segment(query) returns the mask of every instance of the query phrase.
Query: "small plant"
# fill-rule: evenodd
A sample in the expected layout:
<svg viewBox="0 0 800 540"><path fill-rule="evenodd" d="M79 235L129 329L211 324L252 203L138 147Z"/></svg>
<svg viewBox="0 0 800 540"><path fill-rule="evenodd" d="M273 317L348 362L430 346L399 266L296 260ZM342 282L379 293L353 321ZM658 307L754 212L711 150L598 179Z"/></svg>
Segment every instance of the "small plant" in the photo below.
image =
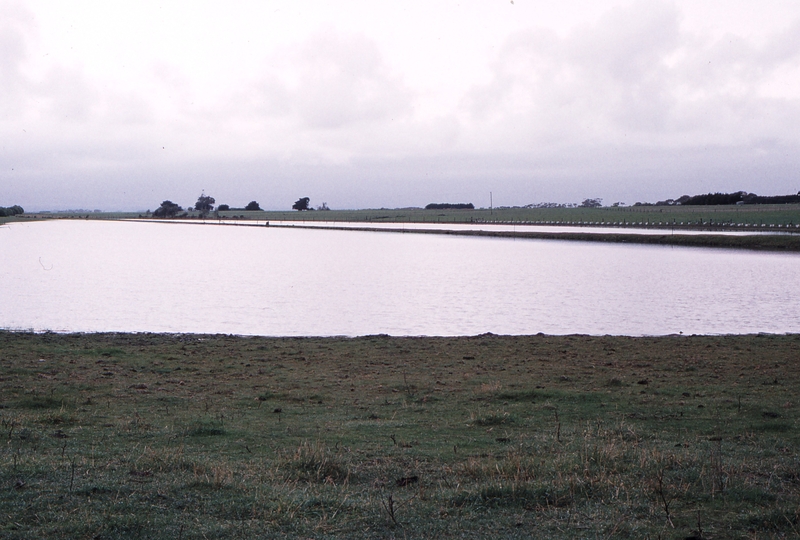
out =
<svg viewBox="0 0 800 540"><path fill-rule="evenodd" d="M296 450L291 457L284 461L283 468L288 471L293 479L309 482L337 484L347 483L350 476L349 468L343 461L340 455L335 453L320 443L311 444L304 441Z"/></svg>
<svg viewBox="0 0 800 540"><path fill-rule="evenodd" d="M672 501L672 497L667 492L667 488L664 481L665 476L665 472L664 468L659 468L655 475L653 483L653 489L664 510L668 522L673 529L675 528L670 511L670 505Z"/></svg>
<svg viewBox="0 0 800 540"><path fill-rule="evenodd" d="M17 404L17 408L28 409L50 409L61 408L63 404L62 400L54 398L50 396L31 396L21 400Z"/></svg>
<svg viewBox="0 0 800 540"><path fill-rule="evenodd" d="M473 413L471 417L471 422L476 425L481 427L498 426L512 424L516 421L508 412L496 412L483 415Z"/></svg>
<svg viewBox="0 0 800 540"><path fill-rule="evenodd" d="M560 493L551 487L543 486L497 485L490 485L475 491L467 491L460 493L451 499L450 504L456 507L475 506L494 508L513 507L530 508L553 506L560 507L569 506L572 502L571 498L568 493Z"/></svg>
<svg viewBox="0 0 800 540"><path fill-rule="evenodd" d="M191 425L187 431L187 436L197 437L220 436L226 435L226 431L222 422L218 420L200 420Z"/></svg>

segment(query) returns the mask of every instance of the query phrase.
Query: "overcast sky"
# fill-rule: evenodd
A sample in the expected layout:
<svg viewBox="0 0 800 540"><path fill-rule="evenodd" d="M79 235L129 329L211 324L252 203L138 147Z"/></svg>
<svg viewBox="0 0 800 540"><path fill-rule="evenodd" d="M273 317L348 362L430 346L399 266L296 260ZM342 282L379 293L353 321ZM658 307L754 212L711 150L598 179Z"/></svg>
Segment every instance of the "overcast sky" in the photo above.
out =
<svg viewBox="0 0 800 540"><path fill-rule="evenodd" d="M603 198L604 203L650 201L708 192L746 190L770 196L800 191L800 3L795 0L689 0L661 1L585 0L363 1L95 1L0 1L0 207L19 203L27 210L79 208L113 210L154 210L165 198L187 207L203 192L235 208L256 199L265 209L288 209L299 196L336 208L423 206L431 202L469 202L488 207L490 191L496 206Z"/></svg>

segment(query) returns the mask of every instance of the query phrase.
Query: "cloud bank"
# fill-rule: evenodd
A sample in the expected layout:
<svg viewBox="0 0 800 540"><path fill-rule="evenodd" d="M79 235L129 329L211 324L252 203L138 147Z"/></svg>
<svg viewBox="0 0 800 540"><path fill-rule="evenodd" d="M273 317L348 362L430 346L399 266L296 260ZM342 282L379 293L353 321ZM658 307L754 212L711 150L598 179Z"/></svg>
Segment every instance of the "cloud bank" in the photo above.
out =
<svg viewBox="0 0 800 540"><path fill-rule="evenodd" d="M593 196L630 203L709 191L744 189L766 194L796 193L800 133L800 7L791 19L757 34L697 30L690 9L672 2L609 2L598 16L566 25L538 24L535 17L510 24L499 18L485 43L468 32L449 31L436 39L429 23L408 26L400 36L377 32L376 25L328 18L251 46L234 29L249 15L281 20L277 15L245 10L235 15L192 56L180 36L199 41L198 28L217 28L212 19L188 21L193 32L147 43L148 22L137 28L145 37L111 40L106 17L95 22L105 33L84 32L76 47L102 35L119 61L64 53L70 39L54 39L38 5L0 3L0 205L18 204L31 209L82 207L136 210L153 208L166 197L186 205L203 189L221 201L238 206L256 198L266 208L288 208L299 195L339 208L423 205L434 200L470 201L482 207L492 190L497 204L524 204L543 201L570 202ZM479 13L458 13L465 23L479 25ZM420 40L429 46L429 59L418 53ZM522 1L502 7L504 17ZM443 51L434 46L443 36Z"/></svg>

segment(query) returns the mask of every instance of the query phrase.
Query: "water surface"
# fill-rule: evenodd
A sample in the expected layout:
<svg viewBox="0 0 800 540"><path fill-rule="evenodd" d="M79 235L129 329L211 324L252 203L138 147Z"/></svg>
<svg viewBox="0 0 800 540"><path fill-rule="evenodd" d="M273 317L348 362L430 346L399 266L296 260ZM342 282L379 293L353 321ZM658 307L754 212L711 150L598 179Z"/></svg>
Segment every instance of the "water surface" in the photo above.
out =
<svg viewBox="0 0 800 540"><path fill-rule="evenodd" d="M472 335L487 332L503 334L592 334L657 335L675 333L705 333L800 332L800 304L795 283L800 272L800 255L725 250L579 242L258 227L233 227L185 224L61 220L37 223L14 223L0 228L0 247L5 255L0 288L0 324L1 328L64 331L130 331L222 333L268 335Z"/></svg>

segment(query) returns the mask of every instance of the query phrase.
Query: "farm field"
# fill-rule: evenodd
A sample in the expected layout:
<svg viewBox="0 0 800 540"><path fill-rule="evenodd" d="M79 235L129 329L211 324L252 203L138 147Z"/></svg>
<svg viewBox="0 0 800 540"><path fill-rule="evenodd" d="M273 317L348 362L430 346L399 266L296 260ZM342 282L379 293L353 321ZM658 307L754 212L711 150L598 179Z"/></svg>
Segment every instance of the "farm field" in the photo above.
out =
<svg viewBox="0 0 800 540"><path fill-rule="evenodd" d="M747 225L751 227L765 225L800 225L800 205L793 204L778 205L681 206L657 206L582 208L506 208L463 210L426 210L417 208L314 211L305 212L289 211L252 211L234 210L219 212L213 217L267 220L397 222L431 222L454 223L487 222L587 222L609 225L615 223L631 224L635 223L670 224L698 227L726 223ZM0 218L6 221L14 220L21 221L40 219L78 218L89 219L132 219L145 216L143 212L94 212L88 213L63 213L25 214L11 218Z"/></svg>
<svg viewBox="0 0 800 540"><path fill-rule="evenodd" d="M265 338L216 335L0 333L0 538L232 538L236 537L475 538L490 536L516 538L780 538L797 536L800 529L800 462L797 418L800 390L800 335L622 337L485 335L459 338Z"/></svg>
<svg viewBox="0 0 800 540"><path fill-rule="evenodd" d="M730 223L754 226L767 225L800 225L800 205L740 205L733 206L604 207L600 208L507 208L464 210L387 209L357 210L341 210L302 212L291 211L281 212L249 212L239 211L219 212L220 217L241 216L245 219L331 221L469 223L474 222L589 222L608 225L615 223L669 223L701 226L711 223Z"/></svg>

